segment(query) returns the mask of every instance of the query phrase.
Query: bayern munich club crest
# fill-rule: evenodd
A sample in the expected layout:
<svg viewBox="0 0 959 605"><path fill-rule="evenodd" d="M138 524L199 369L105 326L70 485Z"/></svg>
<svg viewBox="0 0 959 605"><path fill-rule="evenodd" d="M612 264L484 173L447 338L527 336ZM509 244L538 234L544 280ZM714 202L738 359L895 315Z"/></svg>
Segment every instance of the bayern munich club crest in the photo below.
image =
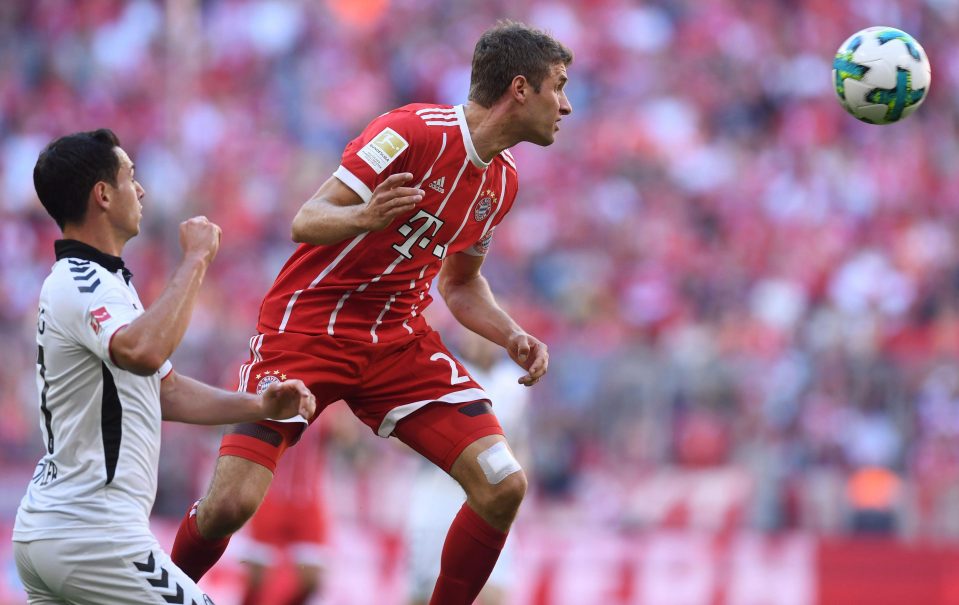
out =
<svg viewBox="0 0 959 605"><path fill-rule="evenodd" d="M481 199L478 202L474 211L474 219L479 222L480 222L486 219L493 207L497 202L496 194L492 190L488 189L483 191Z"/></svg>
<svg viewBox="0 0 959 605"><path fill-rule="evenodd" d="M258 380L256 390L256 394L261 395L273 384L278 383L286 379L286 375L281 373L277 370L273 371L268 371L255 375Z"/></svg>

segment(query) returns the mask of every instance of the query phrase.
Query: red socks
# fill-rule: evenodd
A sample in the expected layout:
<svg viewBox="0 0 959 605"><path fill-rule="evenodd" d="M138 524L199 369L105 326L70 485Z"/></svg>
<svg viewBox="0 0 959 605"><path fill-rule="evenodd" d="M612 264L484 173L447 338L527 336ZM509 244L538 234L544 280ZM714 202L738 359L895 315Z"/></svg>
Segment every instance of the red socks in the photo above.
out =
<svg viewBox="0 0 959 605"><path fill-rule="evenodd" d="M197 525L197 509L199 500L191 506L179 527L171 552L171 559L180 569L196 582L218 561L224 552L230 540L230 535L214 542L203 538L199 532Z"/></svg>
<svg viewBox="0 0 959 605"><path fill-rule="evenodd" d="M493 569L505 542L507 534L492 527L465 503L451 524L442 552L440 573L430 601L430 605L471 605L483 587Z"/></svg>

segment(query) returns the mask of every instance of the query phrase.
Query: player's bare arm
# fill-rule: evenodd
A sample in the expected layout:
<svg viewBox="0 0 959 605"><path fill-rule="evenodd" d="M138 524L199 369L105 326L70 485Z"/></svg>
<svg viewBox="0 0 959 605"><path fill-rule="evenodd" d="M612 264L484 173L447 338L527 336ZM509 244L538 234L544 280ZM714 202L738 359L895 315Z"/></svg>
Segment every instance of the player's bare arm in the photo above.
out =
<svg viewBox="0 0 959 605"><path fill-rule="evenodd" d="M373 190L371 200L366 204L361 197L335 177L330 177L301 208L293 220L291 233L294 242L316 245L331 245L365 232L382 230L399 216L410 212L423 198L424 193L422 189L406 186L414 176L409 173L398 173L388 177Z"/></svg>
<svg viewBox="0 0 959 605"><path fill-rule="evenodd" d="M228 424L256 421L267 418L284 419L299 415L306 419L311 418L315 412L316 400L301 380L293 379L273 384L261 395L219 389L171 371L161 382L160 402L163 420L205 425Z"/></svg>
<svg viewBox="0 0 959 605"><path fill-rule="evenodd" d="M187 328L201 283L207 268L217 253L221 232L220 228L205 217L199 216L180 223L180 244L183 251L183 258L166 288L154 304L142 315L133 322L117 331L110 344L111 355L119 367L139 375L149 375L155 373L172 354L180 342Z"/></svg>
<svg viewBox="0 0 959 605"><path fill-rule="evenodd" d="M484 257L458 253L445 259L437 283L439 290L452 314L463 326L505 348L512 359L528 372L517 381L526 386L531 386L540 380L548 368L548 350L544 343L524 330L497 304L487 281L480 271Z"/></svg>

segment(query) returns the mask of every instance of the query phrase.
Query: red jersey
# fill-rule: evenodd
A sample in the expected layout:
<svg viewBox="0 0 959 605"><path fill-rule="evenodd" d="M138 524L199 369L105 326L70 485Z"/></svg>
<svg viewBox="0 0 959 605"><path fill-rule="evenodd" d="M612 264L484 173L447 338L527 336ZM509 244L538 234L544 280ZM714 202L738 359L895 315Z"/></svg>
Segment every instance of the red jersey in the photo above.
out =
<svg viewBox="0 0 959 605"><path fill-rule="evenodd" d="M424 199L410 212L381 231L366 232L332 246L301 245L285 264L261 306L257 331L264 334L291 332L314 335L320 334L373 343L394 341L429 330L421 312L431 303L430 286L445 257L458 252L481 256L487 253L494 229L512 207L518 188L515 161L507 149L487 164L477 154L469 134L462 106L411 104L379 116L346 147L335 176L368 203L375 187L392 174L408 171L414 175L413 182L425 191Z"/></svg>

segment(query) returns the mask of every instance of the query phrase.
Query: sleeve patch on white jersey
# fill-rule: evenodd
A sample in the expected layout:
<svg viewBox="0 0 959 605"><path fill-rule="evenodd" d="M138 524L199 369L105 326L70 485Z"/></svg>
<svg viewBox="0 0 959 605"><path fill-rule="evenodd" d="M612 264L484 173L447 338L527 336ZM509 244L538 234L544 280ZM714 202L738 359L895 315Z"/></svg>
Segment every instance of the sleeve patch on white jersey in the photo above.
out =
<svg viewBox="0 0 959 605"><path fill-rule="evenodd" d="M94 332L99 335L102 328L102 324L108 321L112 318L106 307L102 306L90 312L91 313L92 319L90 324Z"/></svg>
<svg viewBox="0 0 959 605"><path fill-rule="evenodd" d="M410 144L392 128L386 128L358 151L357 155L369 165L378 174L382 173Z"/></svg>

